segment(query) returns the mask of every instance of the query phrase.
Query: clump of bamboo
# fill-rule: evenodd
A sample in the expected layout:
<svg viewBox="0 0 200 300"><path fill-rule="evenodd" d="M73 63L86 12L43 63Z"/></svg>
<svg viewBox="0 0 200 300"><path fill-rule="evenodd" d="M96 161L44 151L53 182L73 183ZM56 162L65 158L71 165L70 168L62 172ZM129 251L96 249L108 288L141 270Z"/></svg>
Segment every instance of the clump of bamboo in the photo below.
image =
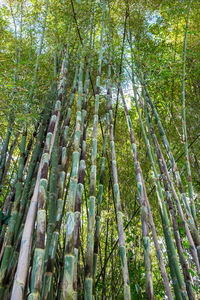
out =
<svg viewBox="0 0 200 300"><path fill-rule="evenodd" d="M174 290L176 297L181 298L179 299L185 298L185 291L184 282L180 270L177 256L175 246L173 241L172 234L170 228L170 224L167 212L166 204L164 198L156 167L156 165L152 155L152 150L146 135L139 107L137 96L136 92L134 98L141 128L148 155L152 168L154 175L156 188L157 190L157 196L160 209L160 213L162 222L163 229L165 238L170 269L173 282Z"/></svg>
<svg viewBox="0 0 200 300"><path fill-rule="evenodd" d="M133 157L135 163L135 167L136 179L138 183L138 189L143 190L142 193L145 203L143 203L144 209L143 209L148 215L150 225L156 250L157 256L159 263L160 270L163 281L168 299L172 300L173 298L171 290L167 273L163 259L161 250L158 241L157 235L153 218L149 202L146 191L146 188L144 182L142 171L138 157L137 150L137 148L134 135L132 123L126 103L124 97L122 88L120 88L120 95L121 93L123 103L129 131L132 149ZM150 277L150 282L148 283L149 279L148 278L149 276L148 272L150 265L148 264L146 273L147 279L146 290L148 291L150 288L151 281L152 279ZM147 295L147 297L152 297L152 295L151 291ZM150 258L148 258L147 262L149 262ZM148 248L144 251L148 251Z"/></svg>
<svg viewBox="0 0 200 300"><path fill-rule="evenodd" d="M188 201L184 191L184 189L180 175L178 170L177 165L172 152L171 149L170 145L166 136L165 131L162 124L155 106L151 98L147 88L144 81L142 81L144 88L144 95L146 100L150 107L160 134L162 141L163 144L167 154L170 160L171 169L176 180L177 186L179 190L181 197L183 201L188 223L195 245L197 249L198 256L199 262L200 260L200 237L194 221Z"/></svg>
<svg viewBox="0 0 200 300"><path fill-rule="evenodd" d="M188 265L184 255L183 250L182 244L180 238L178 226L176 218L176 213L174 205L169 188L166 175L164 171L164 161L161 150L154 131L153 126L151 122L150 115L147 121L146 119L146 123L151 134L155 147L156 154L158 159L158 162L164 187L168 206L169 208L169 212L171 217L173 228L175 239L176 245L182 268L186 287L189 299L195 299L194 293L192 287L192 279L190 274L188 270ZM190 234L190 239L192 254L194 254L195 263L197 263L197 268L199 273L199 265L197 253L192 239ZM187 222L186 225L187 227Z"/></svg>
<svg viewBox="0 0 200 300"><path fill-rule="evenodd" d="M50 123L47 134L43 153L39 168L37 177L37 181L35 185L34 191L29 208L27 215L23 233L22 238L17 268L13 287L12 292L11 299L15 299L16 297L19 299L23 299L23 297L27 276L29 261L29 255L31 250L32 236L35 218L37 211L37 207L39 202L38 219L39 217L38 230L38 246L36 249L37 254L35 254L35 262L39 267L36 279L34 283L34 292L38 293L38 288L37 284L40 285L41 272L44 248L45 227L44 229L41 225L45 225L45 221L46 217L43 209L45 204L46 198L47 175L48 175L49 160L51 156L53 146L60 116L61 105L65 82L68 62L65 56L61 71L61 78L58 89L58 100L56 101L55 108L52 114Z"/></svg>

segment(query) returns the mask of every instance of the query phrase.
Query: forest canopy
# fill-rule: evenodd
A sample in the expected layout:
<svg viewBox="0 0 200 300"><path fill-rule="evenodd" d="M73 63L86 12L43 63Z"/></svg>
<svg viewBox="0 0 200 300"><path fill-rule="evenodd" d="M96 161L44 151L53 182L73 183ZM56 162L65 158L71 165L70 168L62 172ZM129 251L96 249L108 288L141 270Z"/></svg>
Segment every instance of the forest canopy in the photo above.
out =
<svg viewBox="0 0 200 300"><path fill-rule="evenodd" d="M199 127L200 111L200 2L196 0L138 0L112 1L108 0L0 0L0 201L0 299L23 300L83 299L87 300L102 299L185 299L194 300L200 298L200 131Z"/></svg>

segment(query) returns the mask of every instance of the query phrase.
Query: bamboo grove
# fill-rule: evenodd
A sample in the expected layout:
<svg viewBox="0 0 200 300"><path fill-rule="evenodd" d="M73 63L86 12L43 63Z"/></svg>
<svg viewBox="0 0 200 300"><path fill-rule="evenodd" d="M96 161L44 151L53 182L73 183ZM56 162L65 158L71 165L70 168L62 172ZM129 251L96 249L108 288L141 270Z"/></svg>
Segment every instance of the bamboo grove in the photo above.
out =
<svg viewBox="0 0 200 300"><path fill-rule="evenodd" d="M199 1L138 1L126 0L122 2L104 0L94 1L70 0L14 1L2 1L0 8L0 30L2 37L0 56L1 107L0 160L0 298L13 300L94 299L200 299L200 234L199 230L200 210L199 200L200 190L200 147L198 119L200 115L200 83L199 79L200 61L199 50L200 26L198 17Z"/></svg>

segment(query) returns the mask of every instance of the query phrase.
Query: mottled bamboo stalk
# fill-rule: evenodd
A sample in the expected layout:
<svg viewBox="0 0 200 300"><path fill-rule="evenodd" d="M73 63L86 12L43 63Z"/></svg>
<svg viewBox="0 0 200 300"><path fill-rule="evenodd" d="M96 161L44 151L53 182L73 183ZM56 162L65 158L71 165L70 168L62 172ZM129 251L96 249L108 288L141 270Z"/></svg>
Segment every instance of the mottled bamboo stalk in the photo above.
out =
<svg viewBox="0 0 200 300"><path fill-rule="evenodd" d="M105 170L105 156L107 144L108 131L109 119L109 115L107 112L106 117L106 121L104 133L103 145L101 161L100 177L99 188L97 198L98 202L97 203L96 222L95 227L94 246L93 265L93 279L95 279L97 268L98 253L99 249L100 231L100 227L101 209L101 205L103 193L104 176Z"/></svg>
<svg viewBox="0 0 200 300"><path fill-rule="evenodd" d="M45 267L44 283L41 296L44 300L51 296L51 292L53 281L53 273L55 268L56 258L56 253L58 246L60 231L61 224L64 211L65 208L64 191L66 179L68 167L69 154L69 148L71 145L71 140L73 137L73 131L69 140L68 136L71 117L71 107L74 101L75 95L76 95L78 74L78 70L79 62L78 64L79 52L77 58L76 68L73 83L72 90L69 98L67 111L64 122L62 132L61 142L60 142L62 146L59 160L58 173L59 171L58 188L58 194L56 204L56 215L54 220L53 218L51 224L47 233L47 243L45 251L45 261L44 261L46 268Z"/></svg>
<svg viewBox="0 0 200 300"><path fill-rule="evenodd" d="M45 189L47 181L45 177L48 171L49 161L51 155L60 116L60 113L65 81L66 77L68 60L64 57L61 73L61 77L58 88L58 99L55 105L55 108L53 112L47 134L43 153L39 168L38 173L36 184L27 215L26 220L24 227L21 244L20 251L16 273L13 287L12 292L11 299L23 299L23 295L26 282L29 262L29 257L31 249L32 236L37 209L38 204L39 196L41 197L41 202L45 201ZM44 234L44 230L41 225L38 231L38 236L41 232L41 246L35 249L37 251L38 248L38 257L42 257L40 258L43 259L43 252ZM40 221L44 221L44 214L41 208L41 215L37 215L43 219ZM42 264L40 264L39 269L37 273L37 280L40 276L40 271ZM35 288L36 284L40 285L39 281L35 280ZM37 294L37 290L35 289Z"/></svg>
<svg viewBox="0 0 200 300"><path fill-rule="evenodd" d="M64 181L62 176L59 176L58 183L57 209L55 228L51 241L51 244L49 249L47 267L45 276L47 281L51 281L52 286L46 286L43 291L45 296L51 296L51 289L53 288L56 299L61 299L62 287L64 268L65 243L65 237L64 224L63 222L66 211L66 202L69 189L71 176L72 174L72 169L68 177L69 162L71 158L71 149L74 138L74 131L73 129L67 145L67 153L66 151L67 158L65 168L66 177ZM63 166L62 165L62 157L60 154L59 161L58 170L60 175L62 171ZM67 184L65 183L67 178ZM62 148L59 149L62 151ZM58 238L55 237L58 236Z"/></svg>
<svg viewBox="0 0 200 300"><path fill-rule="evenodd" d="M95 103L94 111L93 128L92 146L91 161L90 185L89 211L88 220L87 246L86 255L85 280L85 285L84 296L85 300L92 300L93 288L93 260L94 246L95 212L96 190L96 170L97 148L98 124L99 102L100 88L101 68L103 56L103 42L104 28L105 12L106 6L104 1L102 2L103 8L102 6L103 11L101 28L100 43L99 55L98 60L98 68L96 80Z"/></svg>
<svg viewBox="0 0 200 300"><path fill-rule="evenodd" d="M86 125L87 117L87 101L89 90L89 82L90 60L90 56L89 58L86 71L84 87L83 92L83 102L81 116L81 126L82 130L81 143L81 149L79 169L79 173L78 182L75 201L75 212L74 216L75 220L74 235L74 268L73 285L74 291L73 296L73 300L77 300L78 298L78 268L79 260L80 226L80 220L82 200L84 184L85 172L86 164L85 166L86 144L86 135L87 123ZM92 31L91 29L90 42L90 46L91 48L92 35Z"/></svg>
<svg viewBox="0 0 200 300"><path fill-rule="evenodd" d="M43 283L41 288L39 289L42 300L48 299L51 290L52 284L52 275L54 262L57 246L59 236L59 232L55 232L54 230L57 224L56 220L58 207L57 202L57 191L58 169L58 146L59 136L58 132L57 132L52 152L52 161L50 174L49 185L49 192L47 200L48 204L48 214L49 216L47 226L47 237L46 246L44 250L43 258L43 266L41 274L41 282L43 278ZM38 264L33 265L33 269L32 274L38 270ZM34 283L35 277L33 276L33 281L31 281L31 287ZM36 242L36 248L37 246L37 240Z"/></svg>
<svg viewBox="0 0 200 300"><path fill-rule="evenodd" d="M68 136L71 118L71 107L74 101L76 93L77 88L78 74L78 68L79 64L78 61L79 55L79 51L77 55L77 60L74 78L72 88L72 90L69 97L69 101L66 115L64 121L63 126L61 130L62 134L60 143L62 147L61 148L61 152L59 160L59 165L60 163L59 170L59 184L58 182L59 190L58 200L57 202L58 208L56 219L58 218L57 222L56 231L60 225L64 204L63 193L65 185L66 175L67 170L68 166L67 163L69 158L68 153L67 143L69 138ZM50 227L48 227L52 229L47 231L47 242L45 252L45 263L47 263L49 253L49 249L51 242L52 235L55 228L56 227L52 224L55 223L52 218L52 223ZM62 114L61 118L64 114L64 112L65 108L63 108ZM53 246L56 247L56 245Z"/></svg>
<svg viewBox="0 0 200 300"><path fill-rule="evenodd" d="M136 91L135 93L135 97L134 98L139 118L142 133L148 154L149 159L151 164L154 175L157 192L158 201L160 209L160 214L161 216L163 229L165 238L170 269L171 274L173 282L174 290L177 299L184 299L186 296L185 288L184 286L184 282L180 270L177 256L176 251L171 232L169 219L168 217L166 205L162 191L162 190L157 171L155 162L153 158L151 148L146 135L142 119L136 94Z"/></svg>
<svg viewBox="0 0 200 300"><path fill-rule="evenodd" d="M41 150L44 137L46 129L47 121L49 119L50 115L48 108L50 103L47 102L47 105L45 106L46 110L43 117L42 123L39 130L38 135L33 151L27 172L27 175L23 189L22 196L20 200L20 204L19 209L17 212L17 216L15 224L14 235L14 242L18 236L21 227L23 226L22 223L24 223L24 219L26 215L26 211L29 206L29 199L31 199L27 196L29 195L30 187L32 184L32 180L33 174L35 171L37 161L41 158ZM25 153L25 162L27 157ZM24 170L25 172L25 167Z"/></svg>
<svg viewBox="0 0 200 300"><path fill-rule="evenodd" d="M66 146L68 138L69 129L71 118L71 108L73 104L76 94L78 83L79 64L79 52L78 50L77 56L75 72L73 83L69 99L67 99L67 111L64 123L64 132L63 134L61 143L62 147L62 152L63 160L62 165L64 166L65 162L66 163L65 159L67 158L66 155L66 150L67 152Z"/></svg>
<svg viewBox="0 0 200 300"><path fill-rule="evenodd" d="M111 39L110 16L110 11L109 14L109 42L108 65L108 69L107 92L107 108L109 116L110 141L110 145L112 164L113 185L114 187L114 200L116 216L118 234L119 244L119 248L121 263L123 280L124 292L124 299L131 299L130 283L129 278L128 263L126 251L125 240L125 233L123 223L123 214L121 204L120 193L118 179L118 172L117 168L115 148L114 133L113 115L112 100L112 95L111 72L111 57L110 53L111 49Z"/></svg>
<svg viewBox="0 0 200 300"><path fill-rule="evenodd" d="M108 107L110 126L110 146L111 150L112 168L113 177L114 191L114 197L116 212L117 225L119 242L119 247L121 262L123 278L124 288L124 299L131 299L130 285L129 278L128 265L126 252L125 239L125 234L123 226L123 215L121 205L120 193L119 189L118 178L117 170L116 157L115 150L114 133L113 124L112 103L112 99L111 84L109 79L108 84L107 92L108 102ZM109 64L109 74L111 71L111 67Z"/></svg>
<svg viewBox="0 0 200 300"><path fill-rule="evenodd" d="M136 178L139 197L139 201L141 209L141 216L142 230L143 238L144 260L145 264L146 286L146 291L147 299L154 299L153 288L151 259L150 246L149 238L148 217L147 203L148 199L145 199L144 189L143 182L144 184L142 172L138 158L135 139L134 136L132 124L126 104L122 89L120 89L120 95L121 93L123 103L129 131L131 142L135 171ZM171 292L168 284L166 289L168 296L172 298Z"/></svg>
<svg viewBox="0 0 200 300"><path fill-rule="evenodd" d="M50 154L51 140L54 133L54 140L57 133L55 131L56 122L56 118L58 115L60 116L61 105L64 91L64 87L66 79L68 66L68 50L66 50L66 54L62 64L61 73L61 80L60 84L58 88L58 97L59 105L55 106L55 110L52 115L49 126L45 145L44 150L41 161L42 161L39 187L38 196L37 227L36 247L34 251L33 263L33 267L31 277L31 285L30 289L31 293L29 296L30 299L34 298L35 299L39 298L42 281L44 267L45 247L48 245L45 243L46 227L46 209L47 195L48 175L50 159ZM52 194L56 189L54 179L57 173L55 172L56 166L54 165L56 162L56 154L57 156L56 142L52 158L54 161L52 165L53 173L50 179L51 179L50 183L49 204L50 209L48 229L52 234L52 229L55 219L56 210L55 206L54 195L52 200Z"/></svg>
<svg viewBox="0 0 200 300"><path fill-rule="evenodd" d="M84 56L84 48L81 57L79 69L78 90L77 106L76 115L76 125L74 139L74 149L72 157L72 172L70 180L69 193L67 199L66 227L65 242L64 272L62 284L61 299L73 299L73 287L74 265L74 228L75 222L74 218L75 204L75 199L77 188L78 174L79 170L80 154L79 149L80 145L81 133L81 116L83 85L83 78Z"/></svg>

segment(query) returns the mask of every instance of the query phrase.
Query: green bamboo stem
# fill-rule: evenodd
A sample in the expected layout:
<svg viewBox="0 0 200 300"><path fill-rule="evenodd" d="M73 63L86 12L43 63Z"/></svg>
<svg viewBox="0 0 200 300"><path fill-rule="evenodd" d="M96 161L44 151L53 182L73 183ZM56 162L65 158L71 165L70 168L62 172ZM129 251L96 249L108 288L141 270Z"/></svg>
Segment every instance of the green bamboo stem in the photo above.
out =
<svg viewBox="0 0 200 300"><path fill-rule="evenodd" d="M3 175L5 170L6 158L6 156L9 144L11 133L11 125L9 121L7 132L5 141L1 152L0 161L0 191L1 191L3 187L2 184Z"/></svg>
<svg viewBox="0 0 200 300"><path fill-rule="evenodd" d="M59 237L61 233L60 230L64 213L65 208L64 189L66 180L66 176L68 169L68 161L70 153L69 154L67 150L66 154L67 158L65 161L65 165L62 165L63 160L62 159L63 157L60 158L61 160L58 166L59 179L58 182L58 192L56 204L56 218L53 225L54 230L51 236L50 236L51 232L48 229L48 234L50 237L48 242L47 240L47 245L45 251L45 265L46 265L44 277L44 282L41 295L41 299L48 299L52 296L53 282L53 276L55 273L56 262L57 258L56 255L58 251ZM68 148L71 147L71 141L73 137L73 132L69 141ZM66 195L68 190L70 179L68 179L68 183L66 189ZM59 282L59 272L56 276L57 282ZM52 189L56 185L52 184ZM57 161L56 163L55 167L57 165Z"/></svg>
<svg viewBox="0 0 200 300"><path fill-rule="evenodd" d="M187 200L185 195L183 186L181 180L181 179L175 160L172 153L171 148L167 139L164 128L163 127L158 114L155 106L145 85L144 81L141 80L142 83L144 87L145 92L145 96L146 100L149 104L152 112L154 116L155 121L158 127L162 140L163 143L170 161L172 171L175 176L178 188L179 188L180 193L185 205L186 211L189 217L190 214L191 216L191 211ZM192 216L191 217L191 222L193 221L194 223Z"/></svg>
<svg viewBox="0 0 200 300"><path fill-rule="evenodd" d="M196 214L196 210L194 200L194 194L192 182L192 178L190 165L189 156L188 142L187 133L186 117L185 100L185 83L186 63L186 58L187 40L187 36L189 20L190 13L192 0L190 0L188 9L187 16L186 26L184 39L183 54L183 59L182 80L182 119L183 137L185 156L186 168L187 172L188 190L188 191L190 202L191 213L195 222L196 222L197 225Z"/></svg>
<svg viewBox="0 0 200 300"><path fill-rule="evenodd" d="M15 137L15 138L10 147L9 151L9 155L7 160L6 163L3 176L2 181L2 186L3 186L6 180L6 178L8 171L10 167L11 162L14 150L18 141L19 135L20 137L20 132L18 132ZM9 196L6 200L5 204L4 205L3 212L6 213L10 204L10 201L8 201ZM17 178L15 180L14 186L15 186Z"/></svg>
<svg viewBox="0 0 200 300"><path fill-rule="evenodd" d="M64 265L65 247L65 234L63 233L64 238L63 239L63 247L61 251L60 249L61 254L60 255L61 257L59 258L62 262L60 266L59 267L59 272L57 278L58 276L56 291L56 299L58 299L60 300L62 296L62 286L64 271ZM72 173L72 171L71 171L69 176L66 188L66 192L65 192L63 208L62 212L59 212L59 208L58 206L57 213L57 220L59 220L61 227L63 217L65 213L65 206L69 189L70 181ZM74 137L74 134L72 134L71 138ZM59 247L59 244L58 245Z"/></svg>
<svg viewBox="0 0 200 300"><path fill-rule="evenodd" d="M19 206L20 201L22 192L22 188L23 182L22 182L24 163L25 152L26 140L26 136L27 134L26 129L23 133L21 141L20 152L19 166L18 167L17 178L14 203L15 205L13 210L12 219L12 223L10 227L9 228L9 232L7 236L7 245L5 248L4 254L2 259L0 271L0 285L2 285L7 272L8 265L9 259L10 261L10 256L12 256L14 250L12 246L12 238L13 240L15 222L17 214L17 210Z"/></svg>
<svg viewBox="0 0 200 300"><path fill-rule="evenodd" d="M24 188L22 198L20 202L20 207L19 216L20 216L16 225L15 236L17 236L20 227L25 221L25 219L29 205L30 202L28 197L27 196L29 192L29 187L31 183L31 180L32 176L35 166L34 162L36 163L37 159L41 159L42 155L42 151L41 147L46 135L48 130L47 126L51 119L52 110L52 106L55 106L55 104L58 98L57 86L57 82L53 82L47 96L47 100L42 116L41 114L42 122L38 135L39 139L36 143L35 147L37 150L31 159L31 163L29 164L27 176L27 181ZM26 156L27 162L28 160L28 154L26 150ZM32 140L31 143L27 145L27 151L29 146L31 146Z"/></svg>
<svg viewBox="0 0 200 300"><path fill-rule="evenodd" d="M147 204L148 200L145 196L145 191L144 182L137 153L135 140L133 132L132 123L128 111L123 93L122 89L120 86L120 78L118 80L119 83L118 88L120 95L121 93L124 108L127 121L128 128L130 136L133 156L135 172L136 179L137 183L137 187L139 199L140 211L142 228L143 244L144 257L145 273L145 281L146 295L147 299L154 299L153 285L152 272L151 258L150 243L149 236L148 215ZM168 293L171 297L171 292L168 285L168 281L164 281L166 282L167 290ZM121 66L122 68L123 58L123 54L122 52ZM166 274L165 277L166 279ZM120 73L119 76L120 77Z"/></svg>
<svg viewBox="0 0 200 300"><path fill-rule="evenodd" d="M172 222L175 240L177 249L181 264L185 282L187 292L189 299L195 299L195 296L192 287L192 279L190 274L188 270L188 265L186 260L184 254L181 241L180 238L178 225L176 219L176 213L174 205L172 201L171 195L170 193L166 175L164 171L164 165L160 147L155 134L152 123L150 118L149 117L147 121L146 119L146 123L153 139L154 144L160 170L163 183L165 191L167 201ZM197 251L195 257L195 262L197 262L198 266L198 270L199 268L198 260ZM194 243L190 249L195 250Z"/></svg>
<svg viewBox="0 0 200 300"><path fill-rule="evenodd" d="M156 149L162 162L162 165L163 175L165 178L165 175L168 182L173 196L179 213L182 223L185 229L187 238L190 245L190 250L193 257L194 262L195 262L198 273L199 275L200 269L198 254L197 249L196 250L195 244L193 239L187 222L185 217L177 194L172 180L170 175L168 171L167 165L166 163L159 144L157 138L155 134L152 136L154 137L154 141L157 147ZM148 112L148 114L149 122L152 129L151 129L153 132L153 129L150 116Z"/></svg>
<svg viewBox="0 0 200 300"><path fill-rule="evenodd" d="M39 130L38 135L33 151L30 163L28 169L26 180L23 189L22 196L21 196L19 209L16 211L17 217L15 222L14 237L14 242L18 236L19 231L23 220L25 216L26 209L28 206L29 202L29 198L28 198L30 187L32 183L32 180L33 174L35 170L36 164L40 156L41 147L43 140L45 132L45 127L47 123L47 120L49 116L48 109L44 115L44 118L41 125ZM26 159L26 153L25 155L25 161Z"/></svg>
<svg viewBox="0 0 200 300"><path fill-rule="evenodd" d="M184 283L180 270L177 256L170 228L170 223L168 217L166 206L159 179L155 163L153 159L151 148L146 135L143 124L139 107L138 101L136 95L134 98L139 118L139 120L144 140L148 154L149 159L151 164L154 175L157 192L157 195L160 209L160 213L162 221L163 228L167 249L167 251L170 269L171 274L173 282L174 289L175 295L177 299L185 299L186 295L185 290Z"/></svg>
<svg viewBox="0 0 200 300"><path fill-rule="evenodd" d="M144 83L144 81L142 81L144 85L145 93L145 98L146 100L149 104L155 120L156 125L158 126L159 132L161 136L162 141L168 156L170 158L170 162L173 174L174 174L179 191L181 195L181 199L183 200L184 206L188 221L193 240L197 249L199 261L200 263L200 237L193 218L189 204L186 197L181 179L174 157L163 127L156 109L151 98L149 93Z"/></svg>
<svg viewBox="0 0 200 300"><path fill-rule="evenodd" d="M40 58L42 50L44 38L46 27L47 13L48 15L49 0L46 0L44 16L42 27L42 31L40 39L39 47L36 61L34 73L32 84L29 97L30 101L30 103L33 99L36 86L38 73L39 67Z"/></svg>
<svg viewBox="0 0 200 300"><path fill-rule="evenodd" d="M98 253L99 249L100 231L100 227L101 209L101 205L103 193L104 174L105 170L105 158L107 143L108 132L109 120L109 115L107 112L106 114L105 129L104 133L103 144L102 155L101 160L100 177L99 188L97 198L97 207L95 221L94 243L93 265L93 280L95 280L97 268ZM110 36L110 11L109 13L109 38ZM93 287L95 291L95 284ZM109 57L110 59L110 54Z"/></svg>
<svg viewBox="0 0 200 300"><path fill-rule="evenodd" d="M9 155L5 165L5 167L2 180L2 186L3 186L6 179L6 176L8 172L10 165L14 150L15 150L16 144L17 144L20 133L19 131L15 136L15 137L10 147L9 151Z"/></svg>

